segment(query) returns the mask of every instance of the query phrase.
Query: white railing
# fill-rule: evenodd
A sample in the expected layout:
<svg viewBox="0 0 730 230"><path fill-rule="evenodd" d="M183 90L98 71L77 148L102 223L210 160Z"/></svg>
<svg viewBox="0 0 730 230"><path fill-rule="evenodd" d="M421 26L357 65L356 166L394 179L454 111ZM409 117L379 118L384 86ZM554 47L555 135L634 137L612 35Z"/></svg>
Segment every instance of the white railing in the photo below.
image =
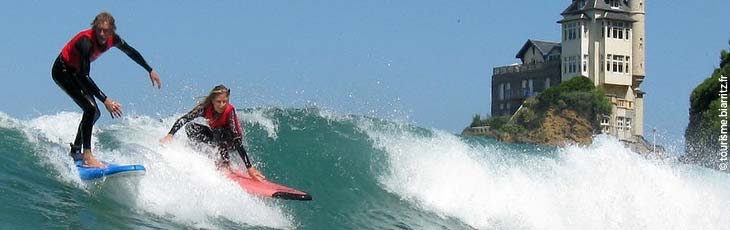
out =
<svg viewBox="0 0 730 230"><path fill-rule="evenodd" d="M561 63L560 62L556 60L557 61L552 61L536 63L524 64L506 66L498 67L493 68L493 75L496 75L510 73L515 73L533 71L542 69L552 65L558 65Z"/></svg>

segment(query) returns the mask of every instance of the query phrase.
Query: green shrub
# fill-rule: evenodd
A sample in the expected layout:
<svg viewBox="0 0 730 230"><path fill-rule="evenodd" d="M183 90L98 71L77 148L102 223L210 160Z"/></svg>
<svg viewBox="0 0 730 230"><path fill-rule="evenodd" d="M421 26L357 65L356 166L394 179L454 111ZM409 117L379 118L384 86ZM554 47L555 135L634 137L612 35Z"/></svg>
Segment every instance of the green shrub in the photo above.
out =
<svg viewBox="0 0 730 230"><path fill-rule="evenodd" d="M545 110L553 105L557 109L563 109L568 108L576 110L578 113L586 116L595 117L602 115L609 115L611 111L612 106L602 89L596 88L593 82L585 76L576 76L571 79L553 87L547 89L537 97L538 101L537 105L540 110Z"/></svg>
<svg viewBox="0 0 730 230"><path fill-rule="evenodd" d="M501 127L498 130L501 132L513 134L521 133L525 132L525 128L519 125L517 125L513 123L509 123L505 124Z"/></svg>

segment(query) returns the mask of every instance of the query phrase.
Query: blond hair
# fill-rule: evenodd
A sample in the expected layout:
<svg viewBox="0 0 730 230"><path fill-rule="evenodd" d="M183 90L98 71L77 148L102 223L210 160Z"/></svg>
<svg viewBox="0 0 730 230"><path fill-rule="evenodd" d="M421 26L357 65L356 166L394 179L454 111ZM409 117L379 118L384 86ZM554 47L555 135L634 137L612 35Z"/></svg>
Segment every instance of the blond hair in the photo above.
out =
<svg viewBox="0 0 730 230"><path fill-rule="evenodd" d="M197 107L204 107L210 105L216 96L217 97L218 95L225 94L228 98L230 95L230 89L225 86L221 84L221 85L216 86L210 91L209 95L204 98L198 105Z"/></svg>
<svg viewBox="0 0 730 230"><path fill-rule="evenodd" d="M108 12L106 11L102 11L95 17L91 24L92 28L96 29L99 28L102 23L105 22L109 23L113 30L116 30L115 20L113 16Z"/></svg>

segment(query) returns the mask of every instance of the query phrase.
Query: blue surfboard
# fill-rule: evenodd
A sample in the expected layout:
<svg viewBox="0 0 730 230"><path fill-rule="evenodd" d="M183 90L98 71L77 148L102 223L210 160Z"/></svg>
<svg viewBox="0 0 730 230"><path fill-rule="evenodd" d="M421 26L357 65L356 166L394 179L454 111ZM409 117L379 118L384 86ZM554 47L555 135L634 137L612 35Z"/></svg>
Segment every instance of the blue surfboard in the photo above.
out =
<svg viewBox="0 0 730 230"><path fill-rule="evenodd" d="M80 178L83 180L93 180L108 177L138 176L145 174L146 171L144 165L120 165L106 162L102 162L108 166L105 168L101 168L83 167L83 161L75 161L76 166L79 172Z"/></svg>

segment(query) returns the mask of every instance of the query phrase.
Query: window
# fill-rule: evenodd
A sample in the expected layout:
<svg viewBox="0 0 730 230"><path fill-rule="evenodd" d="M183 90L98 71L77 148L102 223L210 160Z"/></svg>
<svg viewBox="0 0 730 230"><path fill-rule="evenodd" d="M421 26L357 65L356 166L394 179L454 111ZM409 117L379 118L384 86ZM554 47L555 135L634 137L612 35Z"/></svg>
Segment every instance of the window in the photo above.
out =
<svg viewBox="0 0 730 230"><path fill-rule="evenodd" d="M618 118L617 116L617 124L616 128L619 130L623 130L624 126L624 117L619 116Z"/></svg>
<svg viewBox="0 0 730 230"><path fill-rule="evenodd" d="M507 83L505 87L505 98L510 99L512 97L511 90L511 83Z"/></svg>
<svg viewBox="0 0 730 230"><path fill-rule="evenodd" d="M576 73L578 70L577 60L577 56L570 56L568 59L568 72L571 73Z"/></svg>
<svg viewBox="0 0 730 230"><path fill-rule="evenodd" d="M587 67L588 55L584 55L583 58L582 62L583 72L586 72L587 71Z"/></svg>
<svg viewBox="0 0 730 230"><path fill-rule="evenodd" d="M620 7L620 0L609 0L609 3L612 8L616 8Z"/></svg>
<svg viewBox="0 0 730 230"><path fill-rule="evenodd" d="M525 97L529 97L529 94L527 86L527 80L522 80L522 96Z"/></svg>
<svg viewBox="0 0 730 230"><path fill-rule="evenodd" d="M614 55L608 54L606 60L606 72L620 73L624 73L626 74L630 73L630 64L631 66L630 57L628 56L618 55Z"/></svg>
<svg viewBox="0 0 730 230"><path fill-rule="evenodd" d="M639 47L639 49L643 51L643 38L640 38Z"/></svg>
<svg viewBox="0 0 730 230"><path fill-rule="evenodd" d="M625 128L625 130L630 131L631 129L631 118L627 118L629 117L625 118L624 122Z"/></svg>
<svg viewBox="0 0 730 230"><path fill-rule="evenodd" d="M499 86L499 100L504 100L505 94L505 87L504 83L500 83Z"/></svg>
<svg viewBox="0 0 730 230"><path fill-rule="evenodd" d="M568 71L566 72L571 73L573 72L572 69L572 65L571 63L573 59L572 56L570 57L568 57L567 66L568 64Z"/></svg>
<svg viewBox="0 0 730 230"><path fill-rule="evenodd" d="M530 79L528 83L528 96L534 95L533 94L534 90L533 89L533 79Z"/></svg>
<svg viewBox="0 0 730 230"><path fill-rule="evenodd" d="M630 32L631 24L627 22L619 21L606 21L603 25L602 32L602 36L608 38L620 39L629 40L630 38ZM606 34L604 35L604 29Z"/></svg>
<svg viewBox="0 0 730 230"><path fill-rule="evenodd" d="M577 27L576 30L577 37L578 39L581 38L581 33L582 29L580 29L584 27L583 26L582 24L584 23L577 23L576 26Z"/></svg>
<svg viewBox="0 0 730 230"><path fill-rule="evenodd" d="M618 28L619 32L618 35L618 39L623 39L624 35L624 29L620 27Z"/></svg>
<svg viewBox="0 0 730 230"><path fill-rule="evenodd" d="M579 31L577 31L578 23L566 23L568 24L564 24L564 28L563 33L564 40L573 40L579 38L580 34L579 35Z"/></svg>
<svg viewBox="0 0 730 230"><path fill-rule="evenodd" d="M549 88L551 83L550 78L546 78L545 81L545 89Z"/></svg>
<svg viewBox="0 0 730 230"><path fill-rule="evenodd" d="M577 23L573 23L571 24L572 26L570 31L571 35L571 39L576 39L578 35L577 30L576 32Z"/></svg>

